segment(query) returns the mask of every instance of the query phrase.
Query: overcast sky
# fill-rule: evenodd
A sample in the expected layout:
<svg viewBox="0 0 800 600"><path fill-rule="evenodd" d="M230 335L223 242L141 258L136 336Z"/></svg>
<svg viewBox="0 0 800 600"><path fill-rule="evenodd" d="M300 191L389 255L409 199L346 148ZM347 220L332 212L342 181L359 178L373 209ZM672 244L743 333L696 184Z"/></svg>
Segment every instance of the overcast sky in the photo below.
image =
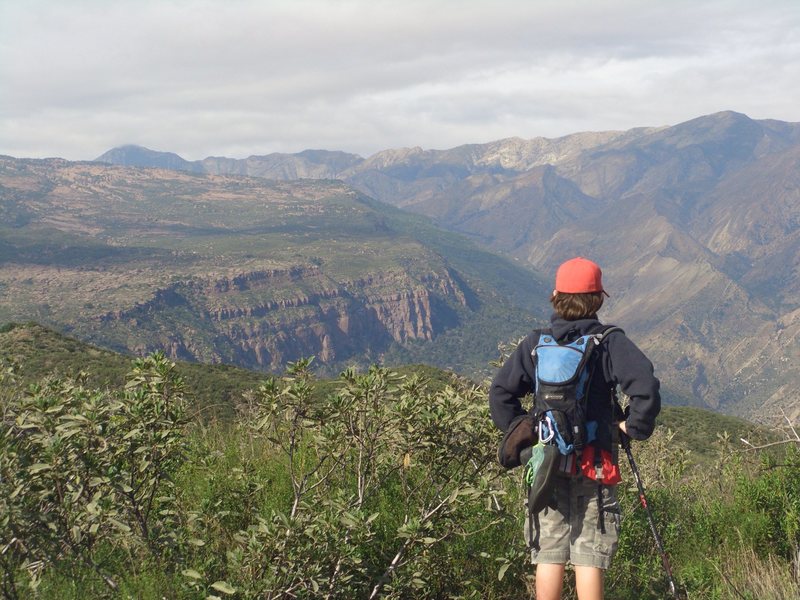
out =
<svg viewBox="0 0 800 600"><path fill-rule="evenodd" d="M579 131L668 125L722 110L735 110L756 117L800 122L800 0L581 0L204 0L0 0L0 153L20 157L59 156L70 159L93 159L111 147L133 143L195 159L211 155L236 157L317 148L348 151L367 156L381 149L410 146L439 149L509 137L555 137Z"/></svg>

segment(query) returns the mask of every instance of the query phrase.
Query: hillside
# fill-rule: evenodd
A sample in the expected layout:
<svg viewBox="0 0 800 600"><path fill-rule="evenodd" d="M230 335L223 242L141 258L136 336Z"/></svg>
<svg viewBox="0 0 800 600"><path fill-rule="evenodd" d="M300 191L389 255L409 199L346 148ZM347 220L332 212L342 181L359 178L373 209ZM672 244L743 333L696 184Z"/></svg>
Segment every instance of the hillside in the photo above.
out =
<svg viewBox="0 0 800 600"><path fill-rule="evenodd" d="M34 323L8 324L0 328L0 361L18 366L17 377L27 383L35 383L49 376L73 376L85 372L89 386L100 388L121 388L124 384L126 374L130 371L133 357L90 345ZM194 413L209 418L214 416L229 417L233 414L233 408L246 390L255 389L264 381L265 374L228 365L206 365L180 361L176 363L179 375L184 379L188 395L192 400Z"/></svg>
<svg viewBox="0 0 800 600"><path fill-rule="evenodd" d="M482 371L496 352L497 343L522 334L542 315L547 290L534 273L468 242L460 236L436 229L426 220L372 200L337 181L277 182L239 176L217 176L51 160L22 160L0 158L0 323L34 320L96 345L139 355L162 349L171 358L276 371L300 357L315 355L317 365L332 373L346 364L376 362L388 351L399 360L431 362L473 374Z"/></svg>
<svg viewBox="0 0 800 600"><path fill-rule="evenodd" d="M0 364L16 364L19 368L17 376L23 383L35 383L50 375L71 376L85 372L89 386L103 388L121 388L131 367L133 357L93 346L34 323L6 325L0 329ZM193 404L192 413L207 419L218 417L225 419L232 417L235 404L239 402L245 391L257 389L265 380L265 373L226 365L205 365L177 360L175 369L185 382L188 396ZM722 415L699 408L664 406L657 425L676 433L672 444L691 450L691 461L703 463L713 460L716 456L718 435L726 432L735 440L744 437L750 439L756 426L744 419ZM394 371L406 376L418 375L428 382L427 388L435 391L452 382L454 375L450 372L425 365L391 366ZM340 385L331 379L319 379L315 383L317 397L322 398L327 396Z"/></svg>
<svg viewBox="0 0 800 600"><path fill-rule="evenodd" d="M122 388L134 357L104 349L82 342L35 323L20 324L6 324L0 328L0 364L15 365L17 379L26 384L36 383L50 376L75 376L83 372L89 386L99 388ZM193 405L192 414L207 420L215 418L229 419L233 414L234 406L241 400L244 392L257 389L268 376L262 372L229 365L212 365L176 360L176 372L185 382L187 395ZM406 375L416 374L426 379L433 390L440 389L452 380L453 374L427 365L407 365L395 367L396 372ZM315 394L320 398L329 395L336 385L332 379L315 380Z"/></svg>
<svg viewBox="0 0 800 600"><path fill-rule="evenodd" d="M574 255L587 255L602 263L611 295L603 316L622 325L652 357L664 382L688 402L742 415L779 415L782 408L796 417L800 412L795 391L800 377L800 305L798 299L800 247L800 125L751 119L728 111L659 130L636 130L569 155L554 156L546 165L494 174L468 174L445 185L438 181L401 177L400 165L394 165L393 184L383 187L407 190L401 196L379 193L381 188L364 185L364 191L435 218L438 224L470 235L492 249L508 253L548 274L562 261Z"/></svg>
<svg viewBox="0 0 800 600"><path fill-rule="evenodd" d="M621 325L653 358L663 382L680 401L738 414L774 417L784 410L796 418L800 413L796 390L800 375L800 201L800 124L751 119L736 112L721 112L669 127L577 134L558 139L506 140L445 150L400 149L383 151L366 159L351 156L328 171L371 196L433 218L438 225L467 235L490 249L503 252L538 270L547 279L562 259L585 254L601 263L611 295L601 317ZM304 164L308 157L285 155L282 164ZM261 164L268 157L249 157L247 164Z"/></svg>

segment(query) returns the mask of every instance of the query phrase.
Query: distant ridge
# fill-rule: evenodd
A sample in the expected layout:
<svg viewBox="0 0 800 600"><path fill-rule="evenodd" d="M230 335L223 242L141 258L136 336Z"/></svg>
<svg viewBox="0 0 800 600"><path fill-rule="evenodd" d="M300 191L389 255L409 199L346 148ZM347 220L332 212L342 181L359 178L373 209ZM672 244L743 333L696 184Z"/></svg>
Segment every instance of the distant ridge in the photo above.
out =
<svg viewBox="0 0 800 600"><path fill-rule="evenodd" d="M156 168L221 175L247 175L271 179L292 180L303 178L322 179L335 179L355 166L364 162L364 158L343 152L322 150L306 150L296 154L275 153L263 156L252 156L246 159L237 159L222 157L208 157L199 161L188 161L174 153L157 151L134 145L126 145L111 149L95 159L95 161L114 165L147 168Z"/></svg>
<svg viewBox="0 0 800 600"><path fill-rule="evenodd" d="M638 128L627 131L584 132L551 139L542 137L527 140L515 137L482 144L468 144L445 150L424 150L418 147L382 150L366 158L346 152L326 150L306 150L296 153L272 153L264 155L253 155L244 159L214 156L195 161L188 161L171 152L162 152L135 145L125 145L114 148L97 157L95 161L122 166L151 167L215 174L247 175L277 179L318 178L348 178L360 173L390 168L394 165L417 165L418 169L425 170L425 165L444 164L462 172L497 171L524 171L534 167L561 161L574 156L586 149L615 140L634 137L660 128Z"/></svg>

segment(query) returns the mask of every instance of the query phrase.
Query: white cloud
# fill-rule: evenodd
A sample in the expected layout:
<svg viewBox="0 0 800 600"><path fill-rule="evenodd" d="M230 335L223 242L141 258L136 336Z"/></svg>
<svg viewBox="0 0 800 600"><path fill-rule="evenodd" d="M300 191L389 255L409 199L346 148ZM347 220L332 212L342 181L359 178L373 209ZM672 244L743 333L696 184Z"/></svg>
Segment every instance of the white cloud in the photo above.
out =
<svg viewBox="0 0 800 600"><path fill-rule="evenodd" d="M62 156L74 159L92 158L114 145L133 143L176 152L193 160L210 154L235 156L310 148L340 149L365 155L384 148L414 145L440 148L513 136L557 136L580 130L616 129L673 123L720 110L733 109L757 118L800 120L800 5L792 1L677 1L658 3L619 0L558 2L547 0L357 0L107 1L5 0L0 6L0 152L20 156Z"/></svg>

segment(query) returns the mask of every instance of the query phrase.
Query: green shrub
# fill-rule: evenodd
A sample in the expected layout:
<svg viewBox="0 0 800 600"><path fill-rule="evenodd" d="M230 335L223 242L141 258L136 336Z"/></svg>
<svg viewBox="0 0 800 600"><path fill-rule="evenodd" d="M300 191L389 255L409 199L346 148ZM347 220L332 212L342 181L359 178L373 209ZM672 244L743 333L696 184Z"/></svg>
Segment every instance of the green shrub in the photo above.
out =
<svg viewBox="0 0 800 600"><path fill-rule="evenodd" d="M173 365L160 354L136 361L123 391L114 394L85 388L85 378L51 379L33 387L26 393L6 398L0 432L2 443L0 455L0 543L3 547L4 591L6 597L17 597L17 573L24 571L32 588L40 583L42 573L51 569L76 581L98 577L109 589L118 590L115 561L125 556L171 564L182 541L175 508L175 487L172 478L185 456L182 381L174 374Z"/></svg>

